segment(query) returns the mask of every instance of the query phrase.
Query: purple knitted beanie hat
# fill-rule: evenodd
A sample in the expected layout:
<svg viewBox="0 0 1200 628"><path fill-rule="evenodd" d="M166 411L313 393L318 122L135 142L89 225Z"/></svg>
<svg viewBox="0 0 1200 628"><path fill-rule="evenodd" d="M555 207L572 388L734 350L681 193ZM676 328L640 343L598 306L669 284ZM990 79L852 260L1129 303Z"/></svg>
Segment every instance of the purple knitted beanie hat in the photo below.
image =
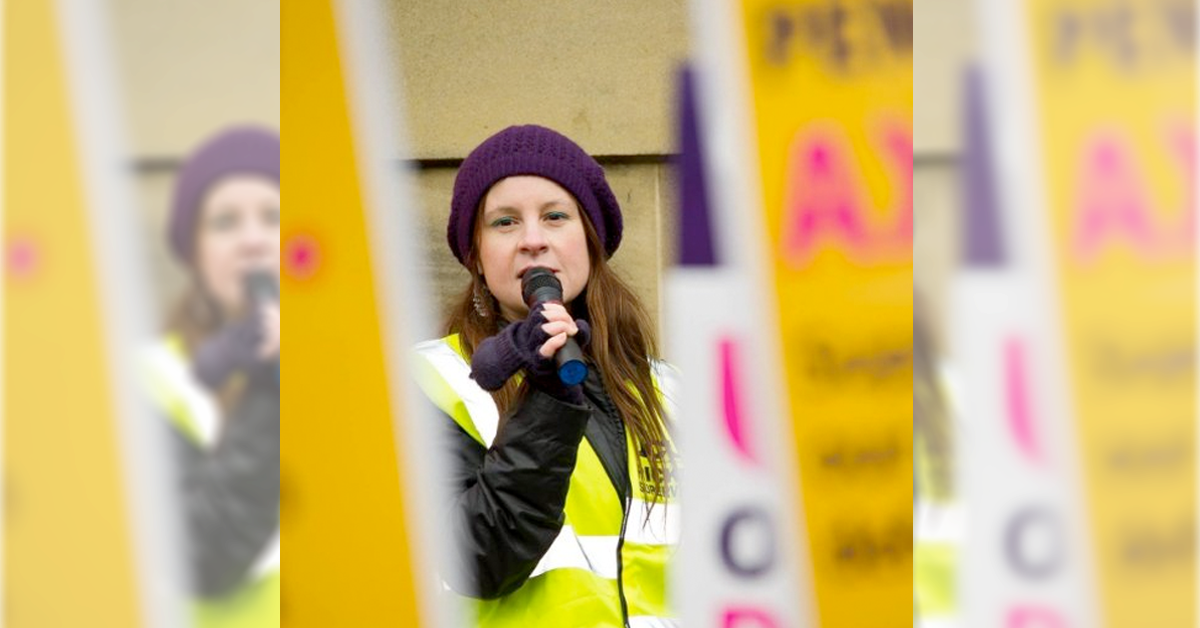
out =
<svg viewBox="0 0 1200 628"><path fill-rule="evenodd" d="M622 236L623 222L620 207L605 177L602 167L576 143L556 131L535 125L509 127L486 139L465 158L456 176L447 233L450 247L456 258L464 265L472 247L476 209L492 185L506 177L520 175L537 175L556 182L573 195L589 218L608 256L612 255L618 247Z"/></svg>
<svg viewBox="0 0 1200 628"><path fill-rule="evenodd" d="M278 184L280 179L280 142L278 134L269 130L252 127L235 127L227 130L210 139L193 153L181 169L176 181L167 234L173 253L186 264L192 264L194 255L195 233L203 199L213 184L225 176L240 174L259 174Z"/></svg>

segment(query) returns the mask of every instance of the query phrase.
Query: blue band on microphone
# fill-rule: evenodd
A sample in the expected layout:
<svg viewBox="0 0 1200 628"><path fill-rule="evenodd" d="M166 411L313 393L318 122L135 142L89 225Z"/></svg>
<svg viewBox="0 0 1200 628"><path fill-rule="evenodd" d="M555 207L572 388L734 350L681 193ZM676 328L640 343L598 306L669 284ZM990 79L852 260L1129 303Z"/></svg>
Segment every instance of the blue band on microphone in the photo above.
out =
<svg viewBox="0 0 1200 628"><path fill-rule="evenodd" d="M558 373L561 381L566 385L570 386L577 385L583 382L587 375L588 369L584 362L577 360L572 360L565 363L559 368Z"/></svg>

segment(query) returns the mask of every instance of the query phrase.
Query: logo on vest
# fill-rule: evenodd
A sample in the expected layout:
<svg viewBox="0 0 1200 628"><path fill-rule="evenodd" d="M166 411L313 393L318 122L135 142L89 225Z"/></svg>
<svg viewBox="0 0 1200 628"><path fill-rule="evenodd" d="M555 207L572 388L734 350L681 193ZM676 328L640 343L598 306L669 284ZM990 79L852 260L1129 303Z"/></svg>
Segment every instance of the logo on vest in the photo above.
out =
<svg viewBox="0 0 1200 628"><path fill-rule="evenodd" d="M653 464L646 444L640 444L638 450L639 466L638 490L642 495L655 497L660 500L675 499L677 490L677 486L673 472L668 476L668 470L673 471L673 467L669 462L669 456L674 454L667 448L660 445L649 446L657 453L661 452L665 454L661 456L655 455ZM663 486L654 480L653 468L657 468L660 473L659 477L668 478L667 485Z"/></svg>

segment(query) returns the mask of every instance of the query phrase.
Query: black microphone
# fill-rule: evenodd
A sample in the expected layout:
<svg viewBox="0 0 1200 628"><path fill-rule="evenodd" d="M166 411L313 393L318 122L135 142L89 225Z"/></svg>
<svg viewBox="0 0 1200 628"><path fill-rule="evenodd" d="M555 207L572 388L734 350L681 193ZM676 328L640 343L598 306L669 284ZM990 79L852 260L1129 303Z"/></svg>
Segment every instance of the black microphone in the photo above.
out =
<svg viewBox="0 0 1200 628"><path fill-rule="evenodd" d="M273 273L263 270L253 270L243 275L243 287L247 303L254 311L252 315L257 318L259 308L265 305L279 303L279 285ZM275 367L277 381L279 377L279 361L277 357L272 360Z"/></svg>
<svg viewBox="0 0 1200 628"><path fill-rule="evenodd" d="M279 302L279 287L273 274L264 270L253 270L243 276L243 289L249 303L256 307L266 304Z"/></svg>
<svg viewBox="0 0 1200 628"><path fill-rule="evenodd" d="M535 267L526 271L522 277L522 293L526 304L532 311L538 304L549 303L562 303L563 295L561 283L549 268ZM560 381L569 386L579 384L587 378L588 369L583 359L583 352L574 339L568 336L566 344L556 352L555 357Z"/></svg>

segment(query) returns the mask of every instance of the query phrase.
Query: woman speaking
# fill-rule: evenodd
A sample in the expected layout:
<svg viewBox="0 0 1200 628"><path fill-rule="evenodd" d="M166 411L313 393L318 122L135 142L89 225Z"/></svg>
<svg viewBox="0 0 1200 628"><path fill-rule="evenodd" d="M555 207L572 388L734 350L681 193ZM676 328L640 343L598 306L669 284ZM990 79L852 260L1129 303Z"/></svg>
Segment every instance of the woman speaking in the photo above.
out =
<svg viewBox="0 0 1200 628"><path fill-rule="evenodd" d="M280 618L279 467L280 438L279 371L280 326L278 290L280 237L279 140L274 132L253 128L234 128L212 138L187 159L176 180L167 237L172 251L188 273L189 285L168 320L165 334L147 354L146 383L167 428L177 469L196 625L205 628L278 626Z"/></svg>
<svg viewBox="0 0 1200 628"><path fill-rule="evenodd" d="M533 125L509 127L484 141L466 157L456 177L447 230L450 249L472 277L447 322L446 336L417 346L418 383L443 416L452 469L443 516L456 539L455 560L441 574L450 588L470 600L478 626L673 626L665 582L668 561L678 536L669 430L671 369L659 360L652 326L639 299L607 264L622 240L622 212L599 164L574 142L553 130ZM556 355L577 348L582 361L561 365ZM530 290L532 276L547 290Z"/></svg>

